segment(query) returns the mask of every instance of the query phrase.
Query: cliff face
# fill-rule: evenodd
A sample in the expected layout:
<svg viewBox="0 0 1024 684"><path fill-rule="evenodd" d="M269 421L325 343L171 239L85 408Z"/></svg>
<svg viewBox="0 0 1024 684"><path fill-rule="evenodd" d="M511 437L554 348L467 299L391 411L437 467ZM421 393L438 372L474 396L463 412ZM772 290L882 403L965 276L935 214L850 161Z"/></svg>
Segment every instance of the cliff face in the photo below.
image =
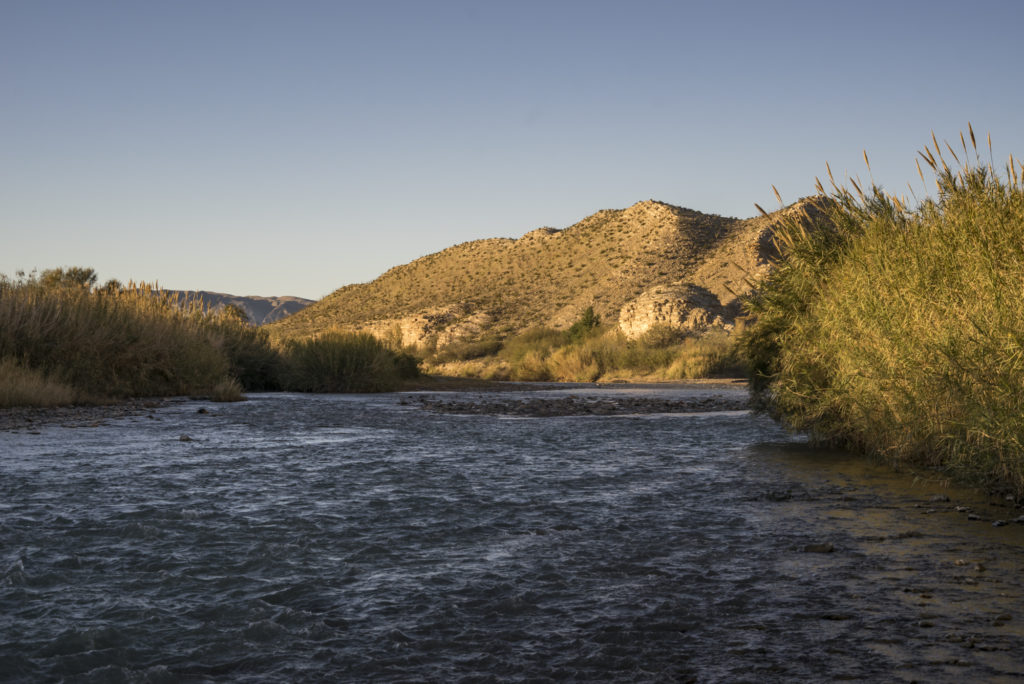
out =
<svg viewBox="0 0 1024 684"><path fill-rule="evenodd" d="M709 215L651 200L620 210L602 210L564 230L540 227L516 239L487 239L460 244L392 269L370 283L346 286L292 316L270 326L271 334L280 337L305 336L333 328L367 331L409 345L442 345L456 340L509 335L537 325L566 328L588 306L605 321L617 321L625 334L634 338L655 325L668 325L700 333L710 327L730 328L741 311L739 299L768 270L775 254L772 237L782 214L745 220Z"/></svg>

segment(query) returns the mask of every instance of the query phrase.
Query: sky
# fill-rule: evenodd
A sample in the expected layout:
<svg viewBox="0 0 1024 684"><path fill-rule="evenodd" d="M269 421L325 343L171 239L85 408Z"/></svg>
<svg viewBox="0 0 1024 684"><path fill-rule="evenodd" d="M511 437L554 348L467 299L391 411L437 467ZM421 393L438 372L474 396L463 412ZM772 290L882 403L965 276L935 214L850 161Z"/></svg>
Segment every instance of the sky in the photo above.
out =
<svg viewBox="0 0 1024 684"><path fill-rule="evenodd" d="M931 135L953 142L970 122L981 140L990 133L997 168L1012 154L1024 158L1024 96L1021 41L1024 5L1020 0L808 2L502 1L129 0L0 0L0 274L65 266L92 266L101 280L158 282L164 288L319 298L344 285L371 280L390 268L460 242L491 237L517 237L540 226L566 227L595 212L653 199L709 213L744 218L777 206L773 184L787 203L811 194L828 161L838 180L846 174L868 179L861 152L868 151L874 181L893 192L923 191L914 160Z"/></svg>

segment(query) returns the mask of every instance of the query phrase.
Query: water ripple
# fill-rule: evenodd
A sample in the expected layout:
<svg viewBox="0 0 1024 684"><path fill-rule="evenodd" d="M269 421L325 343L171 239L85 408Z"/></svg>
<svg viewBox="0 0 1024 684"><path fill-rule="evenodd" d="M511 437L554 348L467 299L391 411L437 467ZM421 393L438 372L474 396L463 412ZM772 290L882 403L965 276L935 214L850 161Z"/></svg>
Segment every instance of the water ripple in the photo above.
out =
<svg viewBox="0 0 1024 684"><path fill-rule="evenodd" d="M839 679L1009 680L1022 670L1024 526L980 527L953 510L974 494L946 488L957 500L931 513L934 487L837 454L816 453L766 419L743 412L532 418L428 413L395 396L305 396L278 394L232 405L179 404L89 430L48 427L36 433L0 433L0 680L160 681L496 681L778 681ZM972 509L996 516L981 500Z"/></svg>

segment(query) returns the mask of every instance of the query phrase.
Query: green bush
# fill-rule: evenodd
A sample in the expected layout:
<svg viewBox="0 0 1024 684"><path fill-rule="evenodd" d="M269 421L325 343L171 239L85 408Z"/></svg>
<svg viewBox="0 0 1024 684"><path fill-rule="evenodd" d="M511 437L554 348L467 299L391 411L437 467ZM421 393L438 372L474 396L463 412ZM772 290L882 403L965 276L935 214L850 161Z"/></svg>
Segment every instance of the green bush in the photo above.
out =
<svg viewBox="0 0 1024 684"><path fill-rule="evenodd" d="M581 314L579 318L571 325L567 332L568 339L574 342L581 341L594 333L600 324L600 317L595 314L592 306L586 308Z"/></svg>
<svg viewBox="0 0 1024 684"><path fill-rule="evenodd" d="M785 257L749 304L758 321L745 333L741 348L753 371L753 387L760 401L794 428L865 451L936 466L963 477L1012 487L1018 495L1024 494L1024 266L1024 188L1012 158L1005 178L979 162L970 165L967 145L961 136L965 160L951 169L936 146L921 153L937 178L938 196L913 207L873 186L866 192L835 186L827 206L828 222L810 230L794 224L779 236Z"/></svg>

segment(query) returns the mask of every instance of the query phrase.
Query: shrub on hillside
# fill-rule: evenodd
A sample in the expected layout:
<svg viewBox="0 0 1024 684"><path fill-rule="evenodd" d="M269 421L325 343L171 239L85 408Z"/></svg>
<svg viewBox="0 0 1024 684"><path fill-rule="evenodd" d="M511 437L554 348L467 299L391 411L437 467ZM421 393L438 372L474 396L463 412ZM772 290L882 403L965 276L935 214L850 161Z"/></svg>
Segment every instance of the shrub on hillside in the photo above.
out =
<svg viewBox="0 0 1024 684"><path fill-rule="evenodd" d="M571 325L567 332L568 339L573 342L581 341L594 333L600 324L600 317L595 314L592 306L585 309L580 315L578 319Z"/></svg>

